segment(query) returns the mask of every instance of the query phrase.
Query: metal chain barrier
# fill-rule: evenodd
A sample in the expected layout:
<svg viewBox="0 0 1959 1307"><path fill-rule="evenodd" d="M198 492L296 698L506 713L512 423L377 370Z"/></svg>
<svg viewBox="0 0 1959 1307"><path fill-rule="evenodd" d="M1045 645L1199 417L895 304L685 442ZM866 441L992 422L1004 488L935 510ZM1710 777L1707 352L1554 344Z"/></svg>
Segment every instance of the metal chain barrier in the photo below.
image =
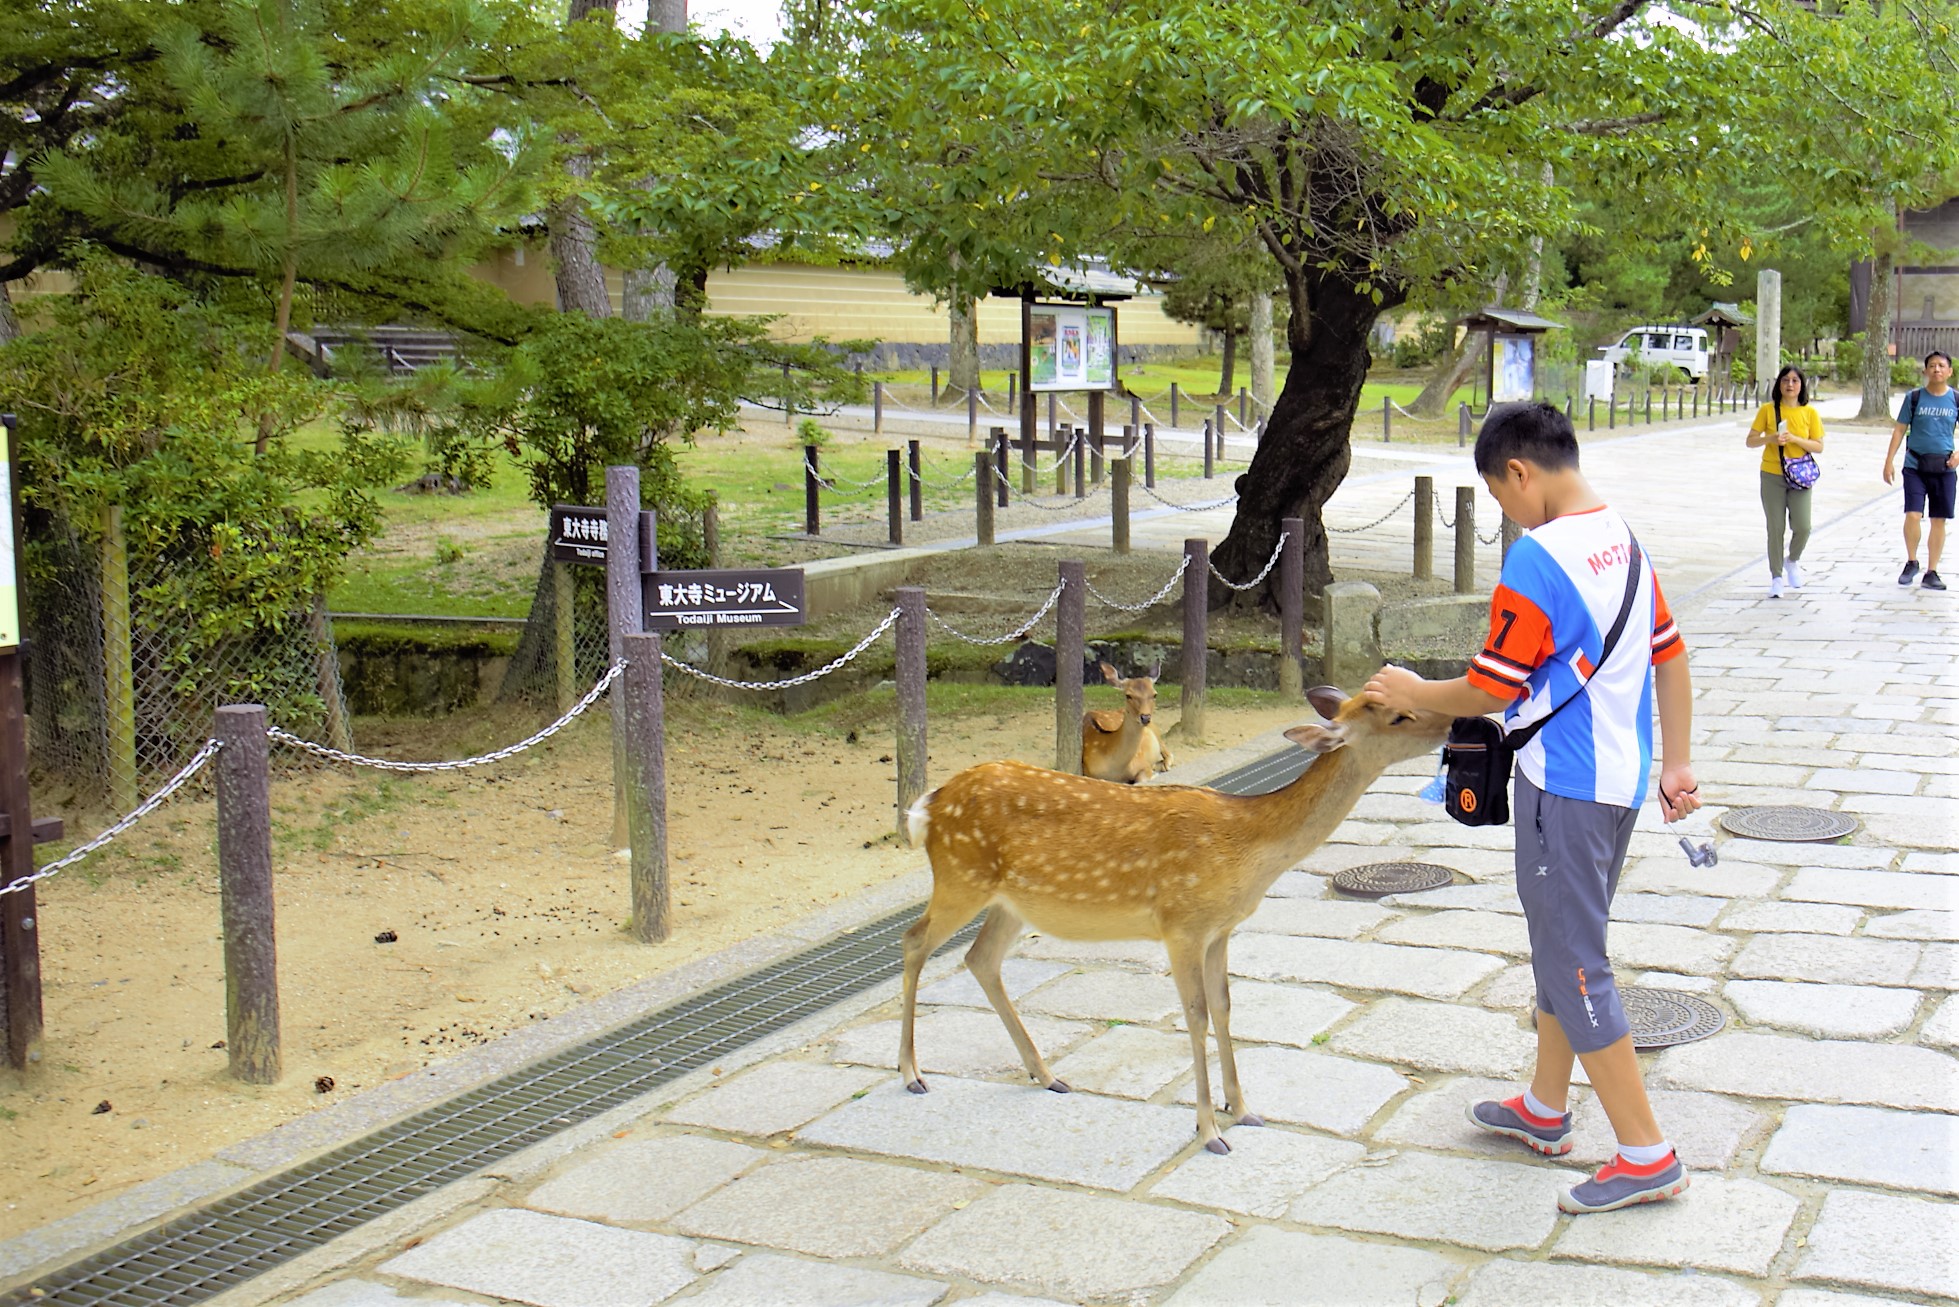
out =
<svg viewBox="0 0 1959 1307"><path fill-rule="evenodd" d="M1189 565L1190 555L1186 554L1169 580L1149 599L1134 605L1126 604L1103 595L1090 583L1085 582L1088 593L1106 606L1128 612L1142 612L1163 601L1182 578Z"/></svg>
<svg viewBox="0 0 1959 1307"><path fill-rule="evenodd" d="M1237 502L1239 497L1235 494L1219 500L1186 505L1173 502L1162 497L1155 489L1144 484L1142 488L1149 497L1168 507L1181 512L1194 512L1220 508Z"/></svg>
<svg viewBox="0 0 1959 1307"><path fill-rule="evenodd" d="M519 754L557 733L592 706L625 670L627 663L622 659L615 662L578 703L555 721L518 743L475 758L429 762L407 762L369 757L340 750L298 737L277 726L268 726L267 735L271 739L328 760L390 771L416 773L460 770L488 764Z"/></svg>
<svg viewBox="0 0 1959 1307"><path fill-rule="evenodd" d="M953 626L928 608L927 615L933 622L960 640L976 645L1003 645L1022 638L1038 624L1054 606L1065 589L1065 581L1055 587L1037 612L1019 627L1003 636L991 638L976 637Z"/></svg>
<svg viewBox="0 0 1959 1307"><path fill-rule="evenodd" d="M839 669L856 658L873 643L892 627L900 613L900 608L894 607L880 624L851 650L821 669L793 678L767 682L744 682L716 676L672 657L662 649L661 657L664 664L702 680L728 688L747 690L767 690L784 689L810 683Z"/></svg>
<svg viewBox="0 0 1959 1307"><path fill-rule="evenodd" d="M1250 590L1263 582L1279 560L1289 532L1282 532L1268 561L1259 574L1248 582L1241 584L1230 581L1212 564L1207 561L1207 565L1213 576L1230 589L1241 592Z"/></svg>
<svg viewBox="0 0 1959 1307"><path fill-rule="evenodd" d="M882 473L866 481L858 481L848 478L826 479L811 466L806 455L804 462L805 474L815 480L819 487L832 492L850 496L862 494L867 488L884 486L887 479ZM851 490L844 490L838 482L842 482L856 488Z"/></svg>
<svg viewBox="0 0 1959 1307"><path fill-rule="evenodd" d="M1349 527L1334 527L1328 525L1325 529L1330 533L1353 534L1366 531L1384 523L1398 514L1414 497L1415 492L1411 490L1405 497L1392 508L1373 521L1361 526Z"/></svg>
<svg viewBox="0 0 1959 1307"><path fill-rule="evenodd" d="M1045 512L1066 512L1083 504L1095 497L1108 487L1108 482L1103 482L1091 487L1087 493L1077 498L1071 498L1060 504L1042 504L1036 497L1022 495L1017 502L1021 506L1032 507ZM1013 482L1001 474L995 466L994 471L994 478L1001 485L1011 490L1015 489Z"/></svg>
<svg viewBox="0 0 1959 1307"><path fill-rule="evenodd" d="M1442 496L1436 495L1433 500L1435 513L1447 530L1454 530L1454 522L1447 516L1442 507Z"/></svg>
<svg viewBox="0 0 1959 1307"><path fill-rule="evenodd" d="M19 892L53 876L104 847L167 801L217 754L222 746L220 740L208 738L193 758L151 796L122 818L92 839L26 877L0 888L0 896ZM19 838L32 838L24 831Z"/></svg>

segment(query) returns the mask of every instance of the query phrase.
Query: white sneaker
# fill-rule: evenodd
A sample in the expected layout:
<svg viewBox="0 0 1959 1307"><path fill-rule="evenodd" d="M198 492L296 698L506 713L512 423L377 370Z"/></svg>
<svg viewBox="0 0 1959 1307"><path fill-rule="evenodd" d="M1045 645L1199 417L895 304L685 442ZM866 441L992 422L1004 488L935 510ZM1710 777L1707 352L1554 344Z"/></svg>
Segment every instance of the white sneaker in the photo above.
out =
<svg viewBox="0 0 1959 1307"><path fill-rule="evenodd" d="M1785 582L1783 576L1777 576L1772 579L1769 594L1770 598L1775 599L1783 596L1785 588Z"/></svg>
<svg viewBox="0 0 1959 1307"><path fill-rule="evenodd" d="M1785 565L1784 576L1790 589L1801 589L1804 583L1799 561L1791 558Z"/></svg>

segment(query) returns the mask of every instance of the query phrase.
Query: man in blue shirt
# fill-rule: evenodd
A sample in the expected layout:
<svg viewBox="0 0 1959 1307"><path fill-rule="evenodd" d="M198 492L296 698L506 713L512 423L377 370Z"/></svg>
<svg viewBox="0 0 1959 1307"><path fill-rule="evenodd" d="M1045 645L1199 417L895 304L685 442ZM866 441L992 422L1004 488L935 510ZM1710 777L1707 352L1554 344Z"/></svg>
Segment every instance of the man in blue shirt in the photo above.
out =
<svg viewBox="0 0 1959 1307"><path fill-rule="evenodd" d="M1904 486L1905 504L1904 538L1908 557L1897 583L1908 586L1920 570L1917 559L1921 517L1927 514L1932 518L1927 541L1927 562L1921 584L1926 590L1946 590L1938 572L1947 523L1954 515L1955 490L1959 487L1959 452L1955 452L1955 425L1959 423L1959 395L1949 385L1953 370L1951 358L1942 351L1933 351L1924 360L1925 385L1909 393L1902 402L1882 471L1886 485L1896 483L1895 461L1902 441L1905 446Z"/></svg>

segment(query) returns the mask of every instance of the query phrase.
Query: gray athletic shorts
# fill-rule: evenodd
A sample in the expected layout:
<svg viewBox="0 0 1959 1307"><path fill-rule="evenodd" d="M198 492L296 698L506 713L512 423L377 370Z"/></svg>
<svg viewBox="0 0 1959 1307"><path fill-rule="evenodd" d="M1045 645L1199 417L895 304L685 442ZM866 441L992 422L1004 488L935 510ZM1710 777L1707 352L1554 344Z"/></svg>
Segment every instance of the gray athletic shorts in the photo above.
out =
<svg viewBox="0 0 1959 1307"><path fill-rule="evenodd" d="M1516 830L1516 884L1527 922L1539 1010L1557 1017L1574 1051L1588 1054L1624 1038L1629 1029L1605 947L1610 906L1625 859L1637 811L1543 792L1519 770L1515 777L1513 808Z"/></svg>

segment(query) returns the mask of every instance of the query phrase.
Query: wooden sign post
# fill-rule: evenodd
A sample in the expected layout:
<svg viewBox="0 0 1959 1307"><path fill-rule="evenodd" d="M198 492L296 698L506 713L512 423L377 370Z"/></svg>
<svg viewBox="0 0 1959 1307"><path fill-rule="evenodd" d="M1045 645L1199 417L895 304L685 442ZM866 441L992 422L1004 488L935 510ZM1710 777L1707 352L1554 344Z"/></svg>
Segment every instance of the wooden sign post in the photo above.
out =
<svg viewBox="0 0 1959 1307"><path fill-rule="evenodd" d="M0 835L0 886L11 885L34 874L34 825L30 815L19 602L19 502L15 474L15 417L0 414L0 479L6 483L0 497L7 518L0 526L0 810L7 824ZM36 896L31 886L0 895L0 1025L4 1025L7 1062L18 1070L40 1061L43 1021Z"/></svg>

